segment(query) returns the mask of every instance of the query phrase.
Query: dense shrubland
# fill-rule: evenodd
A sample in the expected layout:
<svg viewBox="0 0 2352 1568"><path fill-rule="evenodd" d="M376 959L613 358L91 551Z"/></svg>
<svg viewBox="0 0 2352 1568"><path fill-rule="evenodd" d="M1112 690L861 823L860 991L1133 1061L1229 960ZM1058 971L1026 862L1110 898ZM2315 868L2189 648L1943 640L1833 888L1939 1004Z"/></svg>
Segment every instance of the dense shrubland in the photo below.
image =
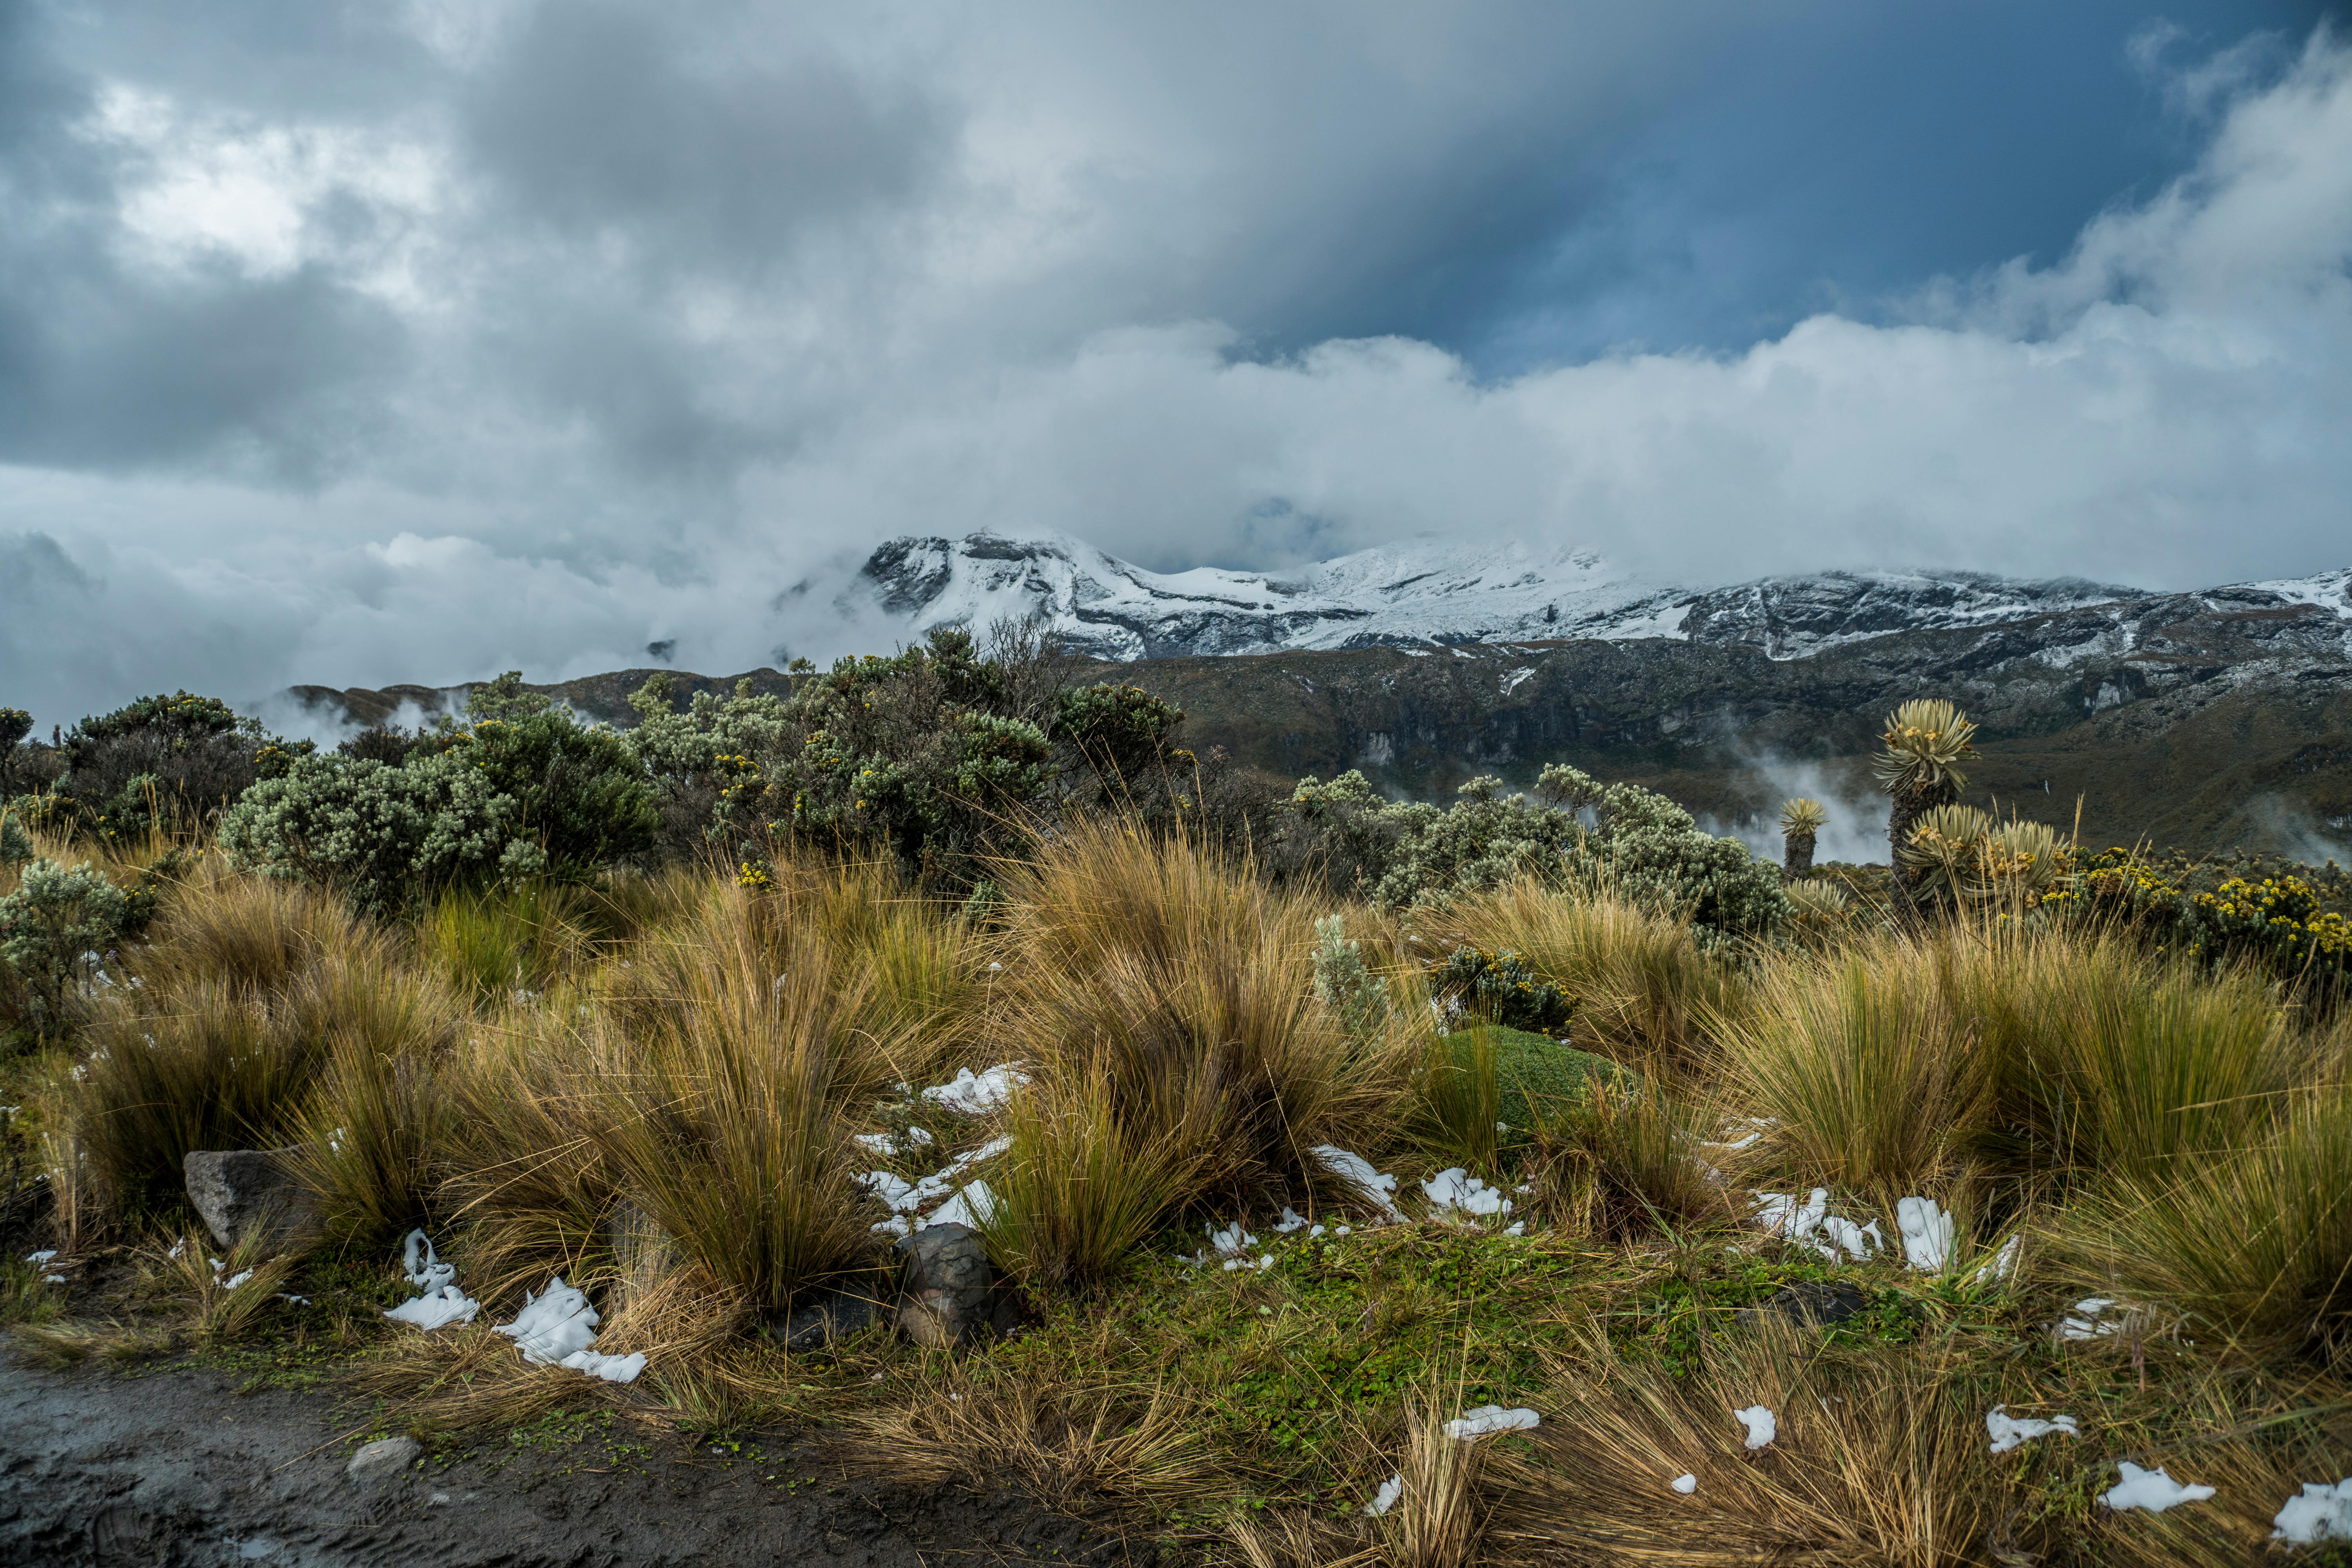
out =
<svg viewBox="0 0 2352 1568"><path fill-rule="evenodd" d="M1794 853L1784 873L1701 833L1670 802L1554 768L1533 800L1476 784L1452 808L1384 804L1353 776L1265 803L1181 747L1180 717L1127 687L1076 685L1045 655L950 639L807 678L791 700L641 697L636 732L601 731L496 684L457 723L267 762L211 825L153 812L135 835L49 806L0 823L0 931L15 1037L5 1137L26 1174L0 1209L8 1257L55 1247L62 1289L8 1265L21 1354L155 1354L159 1322L206 1354L333 1331L378 1424L428 1432L519 1422L568 1403L709 1432L791 1418L917 1477L1017 1478L1056 1506L1120 1509L1190 1549L1256 1563L1388 1560L2245 1563L2269 1552L2272 1514L2298 1486L2352 1475L2352 1028L2342 1002L2342 887L2326 873L2104 855L1958 810L1900 765L1905 745L1948 746L1951 724L1889 724L1901 890L1879 900ZM788 1356L766 1328L835 1289L886 1290L897 1199L924 1185L966 1204L1029 1315L1020 1337L954 1353L866 1335ZM152 1261L189 1226L179 1172L189 1149L281 1146L320 1216L313 1251L273 1264L310 1303L261 1306ZM604 1312L597 1346L649 1358L625 1387L524 1363L488 1328L558 1272ZM423 1226L484 1313L432 1333L383 1324L401 1236ZM2218 1488L2214 1499L2155 1516L2100 1508L2122 1458ZM1984 1419L1992 1407L2080 1418L2081 1434L1992 1455ZM1443 1424L1484 1403L1539 1409L1533 1436L1456 1442ZM1952 1227L1925 1259L1899 1234L1925 1198ZM1834 1326L1768 1308L1792 1292L1846 1304ZM1751 1452L1728 1411L1762 1404L1780 1435Z"/></svg>

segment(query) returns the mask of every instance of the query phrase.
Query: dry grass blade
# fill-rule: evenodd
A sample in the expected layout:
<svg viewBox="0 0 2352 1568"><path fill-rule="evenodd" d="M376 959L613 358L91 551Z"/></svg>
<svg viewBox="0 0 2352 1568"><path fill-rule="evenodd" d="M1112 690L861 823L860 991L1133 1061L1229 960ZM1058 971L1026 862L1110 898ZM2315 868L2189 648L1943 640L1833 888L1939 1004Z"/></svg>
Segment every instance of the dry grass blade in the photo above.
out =
<svg viewBox="0 0 2352 1568"><path fill-rule="evenodd" d="M119 1363L129 1363L169 1354L174 1342L170 1331L109 1320L102 1323L77 1321L16 1325L10 1330L9 1342L15 1351L36 1364L53 1369L64 1369L95 1359Z"/></svg>
<svg viewBox="0 0 2352 1568"><path fill-rule="evenodd" d="M221 1257L208 1251L203 1236L182 1236L171 1248L152 1251L147 1264L156 1292L184 1313L188 1336L198 1347L211 1347L244 1337L258 1328L258 1320L278 1302L278 1292L299 1259L292 1254L264 1258L265 1242L257 1233Z"/></svg>
<svg viewBox="0 0 2352 1568"><path fill-rule="evenodd" d="M901 1478L929 1481L962 1479L985 1486L1011 1479L1046 1507L1075 1513L1097 1504L1160 1510L1213 1500L1228 1482L1188 1422L1187 1403L1166 1386L1140 1389L1083 1385L1032 1370L980 1379L952 1363L933 1373L906 1406L852 1416L851 1427L873 1445L868 1451Z"/></svg>
<svg viewBox="0 0 2352 1568"><path fill-rule="evenodd" d="M1824 1360L1817 1344L1784 1329L1721 1342L1715 1361L1682 1383L1659 1366L1620 1363L1596 1340L1590 1375L1555 1384L1535 1459L1496 1459L1501 1493L1494 1535L1502 1546L1559 1552L1580 1563L1633 1565L1865 1563L1928 1566L1978 1560L1979 1544L1999 1515L1996 1476L1983 1437L1982 1414L1993 1401L1967 1376L1911 1352ZM1780 1433L1769 1446L1751 1453L1733 1411L1759 1403L1776 1415ZM1672 1486L1685 1473L1696 1476L1696 1489L1685 1496Z"/></svg>
<svg viewBox="0 0 2352 1568"><path fill-rule="evenodd" d="M467 1327L399 1333L387 1348L355 1364L346 1381L351 1392L383 1400L390 1422L426 1430L463 1430L520 1426L558 1407L610 1404L616 1396L616 1386L562 1367L534 1365L521 1358L514 1341L479 1321Z"/></svg>
<svg viewBox="0 0 2352 1568"><path fill-rule="evenodd" d="M1402 1494L1382 1521L1387 1548L1384 1560L1399 1568L1465 1568L1476 1559L1486 1525L1487 1508L1478 1484L1490 1445L1485 1440L1459 1440L1445 1435L1444 1408L1425 1402L1408 1407L1408 1437L1398 1474L1402 1485Z"/></svg>

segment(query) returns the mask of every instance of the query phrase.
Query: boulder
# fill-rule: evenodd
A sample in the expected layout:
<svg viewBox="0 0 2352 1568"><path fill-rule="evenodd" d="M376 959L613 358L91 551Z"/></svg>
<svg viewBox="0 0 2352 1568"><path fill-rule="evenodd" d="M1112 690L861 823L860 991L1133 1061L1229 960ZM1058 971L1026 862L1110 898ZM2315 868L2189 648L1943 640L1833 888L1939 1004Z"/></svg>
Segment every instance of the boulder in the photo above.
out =
<svg viewBox="0 0 2352 1568"><path fill-rule="evenodd" d="M362 1446L354 1454L347 1467L347 1474L353 1482L364 1486L400 1480L423 1454L422 1445L415 1438L404 1436L373 1441Z"/></svg>
<svg viewBox="0 0 2352 1568"><path fill-rule="evenodd" d="M927 1226L896 1244L904 1263L897 1314L899 1328L918 1343L932 1348L950 1348L1007 1331L1020 1321L1018 1295L1008 1283L1000 1280L979 1235L965 1225L950 1223Z"/></svg>
<svg viewBox="0 0 2352 1568"><path fill-rule="evenodd" d="M819 1350L887 1320L887 1305L861 1290L833 1290L795 1307L788 1316L771 1323L770 1335L782 1349L795 1353Z"/></svg>
<svg viewBox="0 0 2352 1568"><path fill-rule="evenodd" d="M318 1214L311 1194L297 1181L281 1157L293 1152L291 1148L191 1152L184 1157L184 1169L187 1195L219 1245L232 1248L257 1232L266 1246L276 1247L300 1244L318 1231Z"/></svg>

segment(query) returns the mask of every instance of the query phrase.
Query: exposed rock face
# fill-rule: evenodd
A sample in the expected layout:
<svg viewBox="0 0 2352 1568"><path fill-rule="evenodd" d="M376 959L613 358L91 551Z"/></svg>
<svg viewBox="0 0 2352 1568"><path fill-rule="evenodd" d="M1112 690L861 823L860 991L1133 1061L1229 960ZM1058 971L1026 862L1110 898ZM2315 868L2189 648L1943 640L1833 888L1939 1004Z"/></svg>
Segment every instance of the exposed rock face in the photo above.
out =
<svg viewBox="0 0 2352 1568"><path fill-rule="evenodd" d="M961 1224L930 1225L896 1245L904 1263L897 1315L900 1328L916 1342L930 1348L950 1348L1008 1331L1019 1321L1019 1302L1010 1285L1000 1281L978 1234Z"/></svg>
<svg viewBox="0 0 2352 1568"><path fill-rule="evenodd" d="M233 1247L257 1232L271 1247L299 1242L316 1231L318 1216L310 1194L297 1183L279 1157L290 1150L191 1152L184 1157L184 1173L190 1200L220 1246Z"/></svg>

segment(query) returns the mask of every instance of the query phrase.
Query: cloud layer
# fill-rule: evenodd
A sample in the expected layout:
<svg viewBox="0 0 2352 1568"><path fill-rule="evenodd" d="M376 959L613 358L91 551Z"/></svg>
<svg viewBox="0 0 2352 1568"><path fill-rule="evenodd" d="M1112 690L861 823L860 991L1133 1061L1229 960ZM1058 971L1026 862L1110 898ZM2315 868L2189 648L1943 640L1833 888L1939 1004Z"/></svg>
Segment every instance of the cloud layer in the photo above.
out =
<svg viewBox="0 0 2352 1568"><path fill-rule="evenodd" d="M0 696L53 721L180 684L249 700L291 681L445 683L517 665L549 679L637 661L655 639L706 670L835 651L862 633L779 595L814 565L900 531L1060 529L1153 566L1280 564L1420 532L1574 543L1696 583L1837 564L1935 563L2182 586L2344 565L2352 455L2352 53L2326 30L2221 48L2148 32L2135 53L2189 150L2178 177L2087 214L2064 253L1914 282L1902 297L1803 316L1751 342L1545 355L1602 332L1618 307L1562 282L1562 267L1625 218L1623 150L1667 125L1741 53L1853 14L1824 0L1672 8L1507 4L1451 16L1420 6L1177 7L1142 20L1079 5L1010 5L957 21L930 7L477 4L238 5L205 20L163 4L92 15L0 1ZM1589 303L1573 331L1539 323Z"/></svg>

